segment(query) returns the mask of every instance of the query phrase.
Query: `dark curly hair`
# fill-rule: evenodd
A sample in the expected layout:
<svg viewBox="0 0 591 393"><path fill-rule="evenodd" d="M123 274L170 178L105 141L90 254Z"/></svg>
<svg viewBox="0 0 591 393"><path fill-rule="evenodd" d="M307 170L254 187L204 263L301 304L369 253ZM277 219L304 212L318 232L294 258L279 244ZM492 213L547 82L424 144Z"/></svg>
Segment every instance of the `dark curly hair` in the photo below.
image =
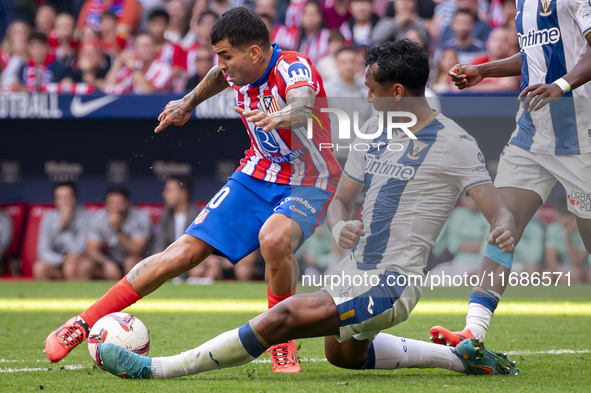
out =
<svg viewBox="0 0 591 393"><path fill-rule="evenodd" d="M406 39L386 42L366 49L365 54L365 64L368 68L374 64L378 65L377 71L374 74L374 80L381 85L390 85L394 83L399 83L405 87L413 96L419 96L424 95L425 87L429 77L429 63L428 56L424 49L416 43Z"/></svg>
<svg viewBox="0 0 591 393"><path fill-rule="evenodd" d="M261 18L253 11L245 7L235 7L223 13L219 19L214 24L210 33L211 44L214 45L225 39L234 47L242 47L250 45L270 46L270 40L269 33L265 24Z"/></svg>

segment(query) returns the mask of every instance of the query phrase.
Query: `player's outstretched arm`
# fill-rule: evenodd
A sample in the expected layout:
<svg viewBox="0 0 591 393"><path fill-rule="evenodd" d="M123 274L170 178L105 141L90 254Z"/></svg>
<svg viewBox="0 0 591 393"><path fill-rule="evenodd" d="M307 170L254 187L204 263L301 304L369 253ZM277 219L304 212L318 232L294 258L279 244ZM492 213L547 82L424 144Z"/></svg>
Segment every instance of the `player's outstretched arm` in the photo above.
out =
<svg viewBox="0 0 591 393"><path fill-rule="evenodd" d="M479 65L458 64L451 68L448 73L457 87L461 90L476 85L485 78L492 77L499 77L518 76L521 72L521 54L518 53L508 58Z"/></svg>
<svg viewBox="0 0 591 393"><path fill-rule="evenodd" d="M591 47L591 34L585 35L588 45L586 52L572 69L565 75L557 81L547 84L536 84L526 87L521 93L517 99L523 100L522 105L525 109L529 103L529 112L536 111L549 103L556 101L561 98L563 94L584 84L591 81Z"/></svg>
<svg viewBox="0 0 591 393"><path fill-rule="evenodd" d="M258 127L261 127L263 132L270 132L276 129L295 129L306 126L308 118L313 110L315 98L315 93L313 89L307 86L293 88L288 91L286 98L287 105L282 109L273 113L268 113L258 110L247 110L237 107L234 108L236 112L245 117L247 121L252 122Z"/></svg>
<svg viewBox="0 0 591 393"><path fill-rule="evenodd" d="M342 176L339 181L335 195L327 210L327 223L339 247L346 249L353 248L359 241L360 237L364 236L363 225L359 220L350 220L358 197L363 191L364 185L353 181L346 176Z"/></svg>
<svg viewBox="0 0 591 393"><path fill-rule="evenodd" d="M203 80L189 93L181 99L169 102L161 113L158 118L160 124L156 127L155 132L158 133L170 125L183 126L190 118L191 112L201 103L211 97L221 92L229 86L222 72L218 70L218 66L214 66L207 74Z"/></svg>
<svg viewBox="0 0 591 393"><path fill-rule="evenodd" d="M491 225L491 231L487 238L489 244L497 246L505 253L513 253L515 246L515 240L513 236L516 230L514 218L506 206L499 192L491 182L469 189L468 193L476 203L482 213Z"/></svg>

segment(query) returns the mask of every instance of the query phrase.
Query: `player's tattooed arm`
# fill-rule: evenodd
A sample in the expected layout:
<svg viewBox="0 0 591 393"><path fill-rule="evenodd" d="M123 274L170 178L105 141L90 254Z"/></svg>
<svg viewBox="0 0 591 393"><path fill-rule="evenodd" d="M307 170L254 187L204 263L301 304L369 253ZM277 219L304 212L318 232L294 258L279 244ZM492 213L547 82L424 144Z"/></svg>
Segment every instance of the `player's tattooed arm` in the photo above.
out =
<svg viewBox="0 0 591 393"><path fill-rule="evenodd" d="M515 246L515 240L513 235L516 231L514 218L505 204L499 192L492 183L487 183L469 189L468 193L473 199L482 213L491 225L491 230L487 238L488 243L499 247L502 252L513 253Z"/></svg>
<svg viewBox="0 0 591 393"><path fill-rule="evenodd" d="M364 185L351 179L344 174L339 181L335 195L327 210L327 224L339 246L344 249L349 249L353 247L358 243L360 238L365 235L362 222L357 220L351 221L354 208L359 196L363 191Z"/></svg>
<svg viewBox="0 0 591 393"><path fill-rule="evenodd" d="M160 124L156 127L155 132L159 132L172 124L178 126L184 125L190 118L191 112L202 102L226 89L229 85L224 76L217 66L214 66L207 74L203 80L189 93L181 99L172 101L168 103L158 118Z"/></svg>
<svg viewBox="0 0 591 393"><path fill-rule="evenodd" d="M310 116L313 110L315 99L315 92L311 87L305 86L289 89L286 98L287 105L282 109L276 112L271 113L267 113L257 109L248 111L238 107L235 108L236 112L245 117L247 121L254 123L256 127L261 127L264 132L269 132L275 129L293 129L307 126L307 120Z"/></svg>

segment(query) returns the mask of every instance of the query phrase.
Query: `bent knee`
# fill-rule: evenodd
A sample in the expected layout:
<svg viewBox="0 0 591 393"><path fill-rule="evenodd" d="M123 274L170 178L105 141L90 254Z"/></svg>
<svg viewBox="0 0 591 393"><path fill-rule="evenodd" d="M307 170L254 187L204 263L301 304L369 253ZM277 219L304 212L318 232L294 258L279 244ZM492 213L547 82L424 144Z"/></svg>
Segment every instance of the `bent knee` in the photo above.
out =
<svg viewBox="0 0 591 393"><path fill-rule="evenodd" d="M291 231L288 229L284 230L278 231L261 231L259 235L259 239L261 251L263 254L263 256L267 255L282 255L291 253Z"/></svg>
<svg viewBox="0 0 591 393"><path fill-rule="evenodd" d="M325 355L328 362L332 365L340 368L353 369L362 369L365 367L367 360L367 356L363 357L356 355L352 356L352 355L343 351L335 350L330 350L325 347Z"/></svg>

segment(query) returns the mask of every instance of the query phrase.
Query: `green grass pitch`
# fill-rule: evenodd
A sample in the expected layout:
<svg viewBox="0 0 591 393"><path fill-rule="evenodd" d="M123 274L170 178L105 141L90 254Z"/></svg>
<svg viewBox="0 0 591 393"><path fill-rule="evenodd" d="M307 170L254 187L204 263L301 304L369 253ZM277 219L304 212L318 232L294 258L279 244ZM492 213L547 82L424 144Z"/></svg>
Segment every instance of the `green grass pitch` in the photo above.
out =
<svg viewBox="0 0 591 393"><path fill-rule="evenodd" d="M467 391L471 392L512 391L588 391L591 381L591 335L589 329L591 318L591 287L508 288L491 325L485 344L491 349L510 353L510 358L518 362L522 375L517 377L478 377L461 375L442 370L406 369L391 371L359 371L338 369L324 361L322 338L298 340L302 374L272 374L267 354L262 356L258 363L171 380L159 381L120 380L94 366L85 344L78 347L59 364L50 364L42 352L44 340L48 333L102 295L113 284L106 282L78 283L41 283L0 281L0 392L27 392L39 390L51 392L322 392ZM266 307L265 287L263 283L217 283L211 286L166 285L127 310L140 318L151 332L151 355L156 356L175 354L198 345L222 332L242 325ZM469 287L427 291L407 321L389 330L392 334L428 341L428 329L437 323L454 328L463 328Z"/></svg>

